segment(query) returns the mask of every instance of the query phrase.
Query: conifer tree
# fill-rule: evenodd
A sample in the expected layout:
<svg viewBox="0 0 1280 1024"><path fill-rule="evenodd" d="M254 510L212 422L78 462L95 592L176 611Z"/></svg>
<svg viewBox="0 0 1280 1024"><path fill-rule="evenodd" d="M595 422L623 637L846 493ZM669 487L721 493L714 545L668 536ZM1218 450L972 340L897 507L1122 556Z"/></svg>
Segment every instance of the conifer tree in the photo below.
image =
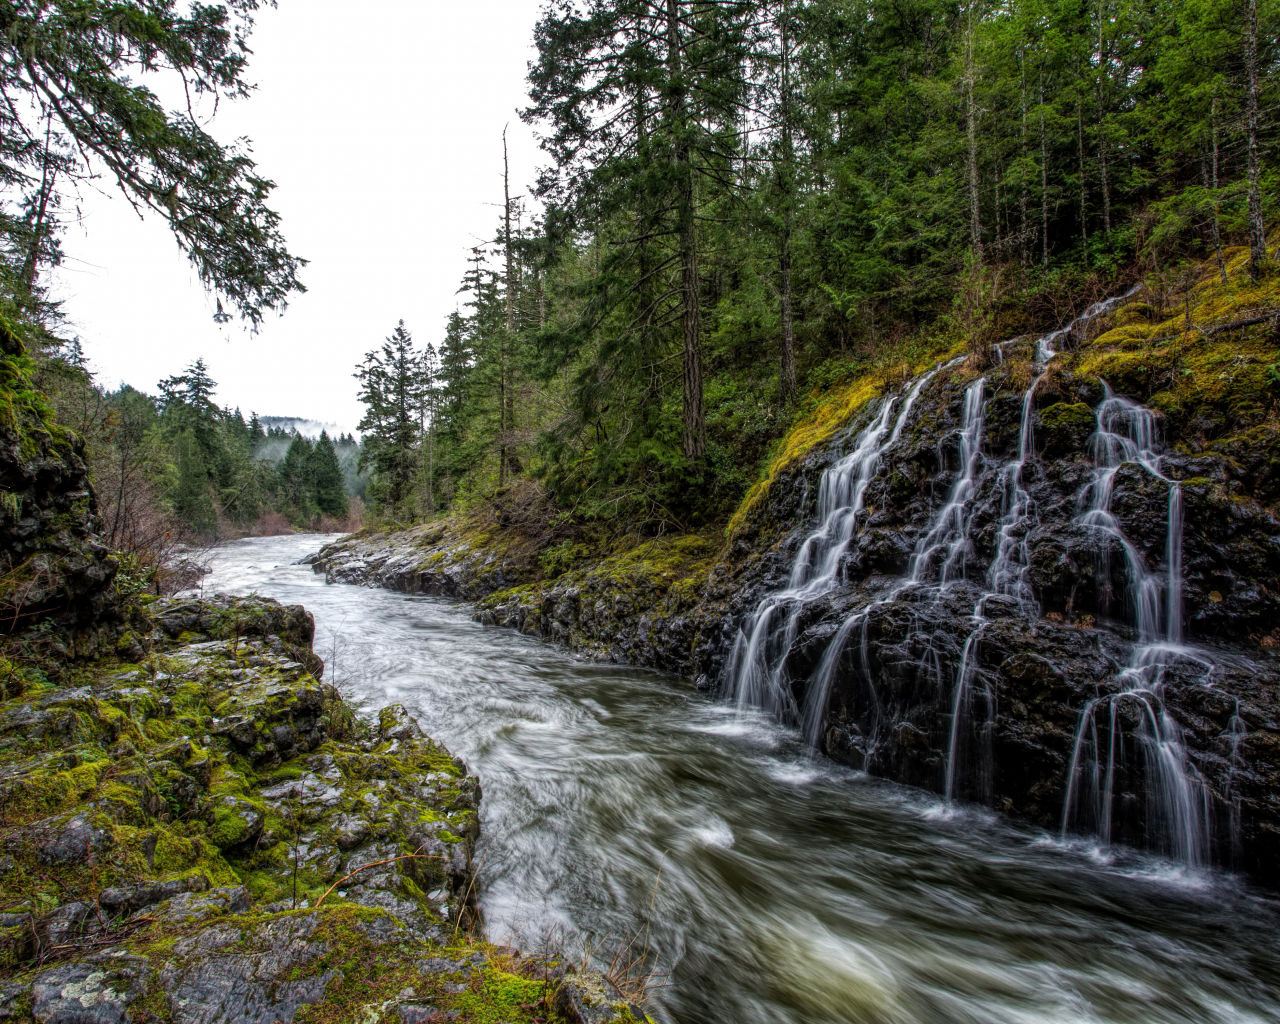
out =
<svg viewBox="0 0 1280 1024"><path fill-rule="evenodd" d="M394 519L408 518L410 514L406 502L411 494L419 462L417 451L421 424L419 411L424 402L427 383L420 354L414 347L411 335L401 320L380 351L370 351L354 376L360 381L359 397L367 410L358 427L364 434L364 448L360 464L374 469L379 508Z"/></svg>
<svg viewBox="0 0 1280 1024"><path fill-rule="evenodd" d="M304 262L288 252L279 230L279 216L265 204L274 184L261 176L243 144L224 145L207 133L189 104L193 96L209 95L218 100L245 97L250 91L245 75L255 2L243 0L198 4L181 14L173 0L50 0L41 3L19 2L0 5L0 85L7 102L0 106L0 187L20 195L21 214L6 210L0 220L8 283L19 306L31 310L39 268L58 262L56 236L62 215L55 182L80 183L106 174L136 210L162 216L202 280L256 326L266 310L283 308L292 292L303 290L297 275ZM189 103L169 112L144 81L166 74ZM218 298L219 316L227 317Z"/></svg>
<svg viewBox="0 0 1280 1024"><path fill-rule="evenodd" d="M699 207L713 195L734 186L728 167L737 151L739 117L745 102L743 67L750 4L670 0L592 0L582 8L550 7L535 31L540 59L532 66L529 120L551 128L543 143L556 162L557 173L542 180L539 193L549 201L575 211L579 220L599 231L616 218L631 221L607 263L596 300L588 309L585 325L595 328L623 305L631 308L627 329L641 343L653 340L649 329L655 321L680 327L682 449L692 463L703 459L706 441L703 391L702 292L699 271ZM669 254L652 260L654 238L669 244Z"/></svg>
<svg viewBox="0 0 1280 1024"><path fill-rule="evenodd" d="M314 504L321 513L337 517L345 517L348 512L348 503L343 474L334 445L326 431L322 431L313 448L311 459L311 474Z"/></svg>

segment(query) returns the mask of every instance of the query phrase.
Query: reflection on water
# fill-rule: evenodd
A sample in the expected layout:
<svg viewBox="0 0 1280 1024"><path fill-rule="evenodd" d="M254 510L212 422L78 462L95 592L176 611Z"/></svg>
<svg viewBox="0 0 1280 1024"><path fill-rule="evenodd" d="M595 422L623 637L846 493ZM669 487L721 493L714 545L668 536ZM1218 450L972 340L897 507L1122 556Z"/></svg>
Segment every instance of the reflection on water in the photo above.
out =
<svg viewBox="0 0 1280 1024"><path fill-rule="evenodd" d="M492 937L559 934L604 942L644 931L670 977L657 1011L680 1024L992 1022L1274 1022L1280 1019L1280 906L1238 880L1186 871L1147 857L1070 844L981 811L952 812L933 796L874 780L807 756L799 739L765 718L718 703L677 679L630 668L589 663L504 629L479 626L451 602L349 586L329 586L295 560L318 548L325 538L298 536L245 540L220 550L205 591L262 594L306 605L317 617L316 651L329 663L329 678L372 708L402 701L482 779L481 897Z"/></svg>

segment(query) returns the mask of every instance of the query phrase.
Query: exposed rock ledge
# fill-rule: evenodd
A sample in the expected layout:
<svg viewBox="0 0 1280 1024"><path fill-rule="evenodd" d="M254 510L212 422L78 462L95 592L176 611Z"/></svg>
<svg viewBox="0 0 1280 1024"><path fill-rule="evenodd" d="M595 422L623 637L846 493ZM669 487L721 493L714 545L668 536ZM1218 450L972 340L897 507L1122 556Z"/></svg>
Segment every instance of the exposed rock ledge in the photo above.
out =
<svg viewBox="0 0 1280 1024"><path fill-rule="evenodd" d="M405 592L449 597L476 603L475 619L563 644L589 658L664 670L708 683L722 656L726 628L723 611L730 590L706 586L727 576L727 570L715 563L716 546L697 534L650 539L586 565L560 573L549 580L530 546L506 537L470 531L452 519L394 532L363 532L334 542L306 560L330 582L370 585Z"/></svg>
<svg viewBox="0 0 1280 1024"><path fill-rule="evenodd" d="M479 782L398 705L382 709L375 724L360 721L333 688L319 681L324 666L311 650L313 622L306 610L261 599L218 598L210 602L157 601L139 608L114 660L68 670L60 688L36 683L0 709L0 1019L58 1024L114 1024L125 1021L238 1024L304 1021L566 1020L631 1020L618 994L597 976L567 975L555 962L477 941L473 849L478 833Z"/></svg>
<svg viewBox="0 0 1280 1024"><path fill-rule="evenodd" d="M866 491L866 511L841 563L842 584L805 606L783 671L793 720L828 645L854 610L868 608L865 638L842 648L825 704L819 745L831 758L884 777L941 793L947 771L956 674L974 626L973 612L1000 533L1003 467L1017 451L1026 362L1010 359L987 373L987 420L968 536L975 579L958 581L934 601L898 589L916 541L936 518L957 473L956 439L970 373L941 374L920 396L910 423ZM567 571L509 537L475 534L453 520L389 534L359 534L327 547L312 560L328 579L471 600L478 619L565 644L586 656L677 672L710 688L727 685L723 670L741 628L749 632L759 602L786 585L802 541L817 523L821 472L845 453L877 406L872 404L836 436L780 472L721 549L698 536L664 537ZM1079 489L1093 471L1088 439L1102 391L1097 381L1064 373L1039 388L1034 431L1039 457L1023 477L1040 510L1040 524L1028 534L1029 577L1043 612L1034 618L992 599L976 653L974 697L958 735L956 795L1058 830L1083 711L1125 688L1134 628L1124 617L1125 570L1118 554L1105 574L1074 521ZM1184 581L1188 635L1215 665L1211 674L1192 658L1167 671L1163 699L1179 728L1190 772L1202 782L1208 859L1274 881L1280 860L1280 664L1273 623L1280 563L1280 515L1241 494L1219 455L1170 451L1164 462L1181 483L1186 509ZM1149 785L1139 703L1120 707L1113 839L1171 853L1176 837ZM1169 490L1128 469L1117 475L1114 513L1153 567L1161 564ZM1079 812L1083 832L1094 820Z"/></svg>

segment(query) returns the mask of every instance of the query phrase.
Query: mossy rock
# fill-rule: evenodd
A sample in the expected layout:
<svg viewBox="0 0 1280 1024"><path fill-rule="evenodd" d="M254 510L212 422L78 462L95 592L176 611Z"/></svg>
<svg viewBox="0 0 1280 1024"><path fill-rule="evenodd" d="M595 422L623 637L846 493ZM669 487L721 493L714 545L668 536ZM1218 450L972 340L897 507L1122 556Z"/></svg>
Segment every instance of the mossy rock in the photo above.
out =
<svg viewBox="0 0 1280 1024"><path fill-rule="evenodd" d="M1058 402L1040 411L1040 431L1044 445L1044 454L1048 457L1056 457L1082 451L1097 425L1093 409L1081 402L1072 403Z"/></svg>

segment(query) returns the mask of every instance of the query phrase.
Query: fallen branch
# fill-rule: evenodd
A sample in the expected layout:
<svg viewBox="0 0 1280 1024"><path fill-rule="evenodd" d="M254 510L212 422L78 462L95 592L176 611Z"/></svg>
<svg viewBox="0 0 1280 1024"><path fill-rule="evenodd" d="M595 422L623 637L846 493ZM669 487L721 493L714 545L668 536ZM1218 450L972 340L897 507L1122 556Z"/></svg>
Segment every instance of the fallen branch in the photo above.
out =
<svg viewBox="0 0 1280 1024"><path fill-rule="evenodd" d="M1207 328L1196 325L1177 333L1144 340L1144 344L1150 345L1181 338L1192 332L1200 332L1203 336L1208 337L1227 331L1270 322L1280 320L1280 309L1264 315L1251 317Z"/></svg>
<svg viewBox="0 0 1280 1024"><path fill-rule="evenodd" d="M318 909L330 893L340 885L357 874L372 867L380 866L410 859L444 859L442 855L427 855L416 853L415 854L403 855L363 865L334 882L317 901L313 909Z"/></svg>

